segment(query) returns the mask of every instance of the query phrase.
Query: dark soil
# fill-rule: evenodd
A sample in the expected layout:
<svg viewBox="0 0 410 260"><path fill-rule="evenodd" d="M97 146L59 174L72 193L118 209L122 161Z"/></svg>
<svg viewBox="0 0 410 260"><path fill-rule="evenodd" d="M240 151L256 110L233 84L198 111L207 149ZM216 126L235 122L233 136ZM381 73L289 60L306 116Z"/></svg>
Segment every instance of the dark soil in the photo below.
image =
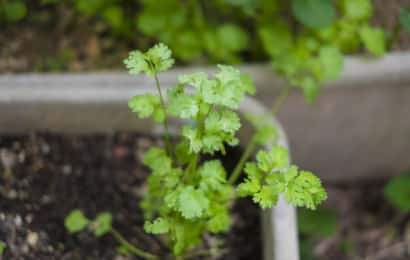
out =
<svg viewBox="0 0 410 260"><path fill-rule="evenodd" d="M328 186L329 198L324 205L328 208L332 209L337 213L338 219L338 226L336 232L332 235L328 237L320 239L316 239L311 246L312 253L314 259L321 260L335 259L340 260L353 260L357 259L372 260L406 260L410 259L410 214L401 213L390 205L384 197L383 190L386 180L381 180L363 184Z"/></svg>
<svg viewBox="0 0 410 260"><path fill-rule="evenodd" d="M83 210L88 217L93 218L98 212L107 211L113 213L114 227L134 244L148 251L163 254L167 252L159 238L145 234L142 228L143 219L138 204L143 191L143 182L148 173L140 162L143 151L159 141L152 138L131 133L120 133L109 135L78 136L43 133L20 136L0 136L1 173L0 180L0 240L5 242L7 246L2 259L7 260L32 260L111 259L136 259L122 256L116 250L118 244L109 234L99 239L87 231L72 235L67 233L64 227L64 219L69 212L76 208ZM232 209L234 223L232 231L226 235L227 240L226 244L227 252L221 259L261 259L261 250L259 210L249 200L240 200ZM8 178L4 174L9 168L13 176ZM232 166L227 163L227 168Z"/></svg>

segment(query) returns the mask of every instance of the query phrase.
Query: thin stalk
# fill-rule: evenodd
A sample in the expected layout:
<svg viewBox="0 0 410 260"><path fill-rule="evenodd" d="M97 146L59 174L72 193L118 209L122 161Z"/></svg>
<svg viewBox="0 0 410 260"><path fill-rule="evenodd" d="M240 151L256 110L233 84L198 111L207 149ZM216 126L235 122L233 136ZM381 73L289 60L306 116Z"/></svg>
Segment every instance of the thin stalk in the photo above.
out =
<svg viewBox="0 0 410 260"><path fill-rule="evenodd" d="M159 94L160 98L161 106L165 115L165 118L163 122L164 127L165 131L165 137L167 154L172 157L172 149L171 145L170 138L168 123L166 115L166 109L165 102L163 97L161 88L157 74L155 72L154 76L157 90Z"/></svg>
<svg viewBox="0 0 410 260"><path fill-rule="evenodd" d="M289 91L290 85L285 85L287 86L283 87L278 97L274 100L272 108L272 114L275 115L276 115L280 108L281 107L288 96L289 95Z"/></svg>
<svg viewBox="0 0 410 260"><path fill-rule="evenodd" d="M150 260L157 259L159 258L157 256L142 250L133 245L129 242L116 230L112 228L110 231L111 233L121 245L125 246L127 249L128 250L134 254L142 258Z"/></svg>
<svg viewBox="0 0 410 260"><path fill-rule="evenodd" d="M255 148L256 144L256 141L254 137L252 137L241 157L238 163L232 173L228 181L230 184L234 184L240 175L244 166L245 163L249 158L253 152Z"/></svg>

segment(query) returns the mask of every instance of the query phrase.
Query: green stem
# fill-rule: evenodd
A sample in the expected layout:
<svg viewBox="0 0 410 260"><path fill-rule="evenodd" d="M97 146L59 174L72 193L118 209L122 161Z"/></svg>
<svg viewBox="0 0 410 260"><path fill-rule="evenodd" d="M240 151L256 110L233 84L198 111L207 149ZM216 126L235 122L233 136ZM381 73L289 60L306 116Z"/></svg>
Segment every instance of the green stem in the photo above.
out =
<svg viewBox="0 0 410 260"><path fill-rule="evenodd" d="M230 184L234 184L240 175L243 169L245 163L249 158L253 152L255 148L256 144L256 141L254 137L252 137L250 141L245 149L245 150L241 156L241 157L238 163L232 173L228 181Z"/></svg>
<svg viewBox="0 0 410 260"><path fill-rule="evenodd" d="M172 150L171 146L169 130L168 123L167 119L166 114L167 113L164 99L162 93L161 88L157 74L155 72L154 76L157 90L159 94L160 98L161 105L165 116L163 123L165 131L165 137L167 154L172 157Z"/></svg>
<svg viewBox="0 0 410 260"><path fill-rule="evenodd" d="M110 231L111 233L121 245L125 246L127 249L128 250L134 254L142 258L151 260L155 259L159 259L158 258L157 256L150 253L144 251L136 247L129 242L116 230L112 228Z"/></svg>
<svg viewBox="0 0 410 260"><path fill-rule="evenodd" d="M387 44L389 51L393 46L396 41L397 42L400 35L401 29L402 31L402 26L400 22L398 22L393 29L393 30L389 39L388 40L388 44Z"/></svg>
<svg viewBox="0 0 410 260"><path fill-rule="evenodd" d="M281 107L288 96L289 94L290 85L285 85L287 86L283 87L278 97L274 100L272 108L272 114L275 115L276 115L280 108Z"/></svg>

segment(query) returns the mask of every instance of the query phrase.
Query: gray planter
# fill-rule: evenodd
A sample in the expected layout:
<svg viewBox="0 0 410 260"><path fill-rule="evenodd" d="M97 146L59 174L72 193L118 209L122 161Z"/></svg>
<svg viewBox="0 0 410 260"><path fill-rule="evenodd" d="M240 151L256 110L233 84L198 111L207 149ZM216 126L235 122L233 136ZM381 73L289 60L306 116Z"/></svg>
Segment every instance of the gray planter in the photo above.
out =
<svg viewBox="0 0 410 260"><path fill-rule="evenodd" d="M107 76L101 75L89 76L83 75L57 76L59 75L41 76L31 75L29 76L3 76L0 80L0 133L14 133L29 132L41 130L47 130L65 133L104 133L119 130L129 130L152 134L159 134L163 130L149 120L139 120L128 110L127 101L131 96L155 90L152 86L148 88L144 86L135 87L137 78L130 79L127 75L124 83L124 75L118 76L113 75ZM264 260L299 260L295 209L287 204L281 198L277 206L271 210L264 211L262 215L262 225L264 256ZM247 98L240 109L241 113L249 112L259 114L267 112L255 99ZM252 130L250 126L245 124L239 133L239 137L245 144ZM288 147L287 139L281 127L280 129L280 144ZM171 122L171 131L178 127L178 122ZM271 123L276 123L273 118Z"/></svg>

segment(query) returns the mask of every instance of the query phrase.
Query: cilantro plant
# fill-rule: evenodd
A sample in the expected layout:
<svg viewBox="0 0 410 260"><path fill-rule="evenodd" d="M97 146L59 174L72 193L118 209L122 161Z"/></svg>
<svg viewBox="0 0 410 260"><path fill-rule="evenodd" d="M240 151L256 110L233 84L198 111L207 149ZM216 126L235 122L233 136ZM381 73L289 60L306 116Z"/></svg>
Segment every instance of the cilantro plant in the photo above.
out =
<svg viewBox="0 0 410 260"><path fill-rule="evenodd" d="M174 62L168 47L160 43L145 52L133 51L125 61L126 66L131 74L143 73L154 79L156 94L150 93L134 96L129 102L129 108L141 118L151 118L165 127L165 147L151 147L144 155L143 162L151 172L146 182L148 188L141 203L146 221L144 225L145 231L151 234L160 235L176 257L181 259L204 254L217 254L221 252L218 248L211 248L209 252L195 248L202 243L203 234L218 234L228 232L231 224L230 207L238 197L249 197L263 209L272 207L277 203L279 196L283 195L287 202L293 205L313 209L328 197L319 180L312 172L299 170L297 166L289 164L288 150L277 143L278 139L277 128L261 115L245 115L255 129L236 167L232 172L227 172L221 161L202 156L218 153L226 156L226 147L240 145L236 134L242 125L237 110L245 96L255 92L251 78L233 67L225 65L218 65L218 72L212 76L202 72L197 72L179 76L177 84L166 91L161 87L158 74L171 68ZM87 227L91 227L97 236L110 232L115 236L127 251L148 259L155 257L151 254L142 251L124 240L111 226L111 219L106 212L104 222L98 215L96 221L89 221L79 210L75 210L66 218L66 226L70 232L77 232ZM170 117L179 119L185 123L180 131L178 140L172 143L168 128L168 121ZM256 160L252 161L250 156L257 151ZM242 171L244 176L240 178Z"/></svg>

